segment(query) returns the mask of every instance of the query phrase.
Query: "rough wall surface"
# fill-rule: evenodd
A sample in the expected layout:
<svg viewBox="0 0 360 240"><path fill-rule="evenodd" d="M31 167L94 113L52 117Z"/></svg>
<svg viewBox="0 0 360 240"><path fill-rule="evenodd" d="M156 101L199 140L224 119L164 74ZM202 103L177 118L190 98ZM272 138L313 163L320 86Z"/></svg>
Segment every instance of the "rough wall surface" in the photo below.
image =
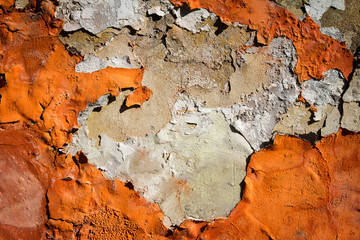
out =
<svg viewBox="0 0 360 240"><path fill-rule="evenodd" d="M359 4L356 0L309 1L287 0L220 1L186 0L121 0L117 1L83 0L0 0L0 239L293 239L359 239L360 203L360 129Z"/></svg>

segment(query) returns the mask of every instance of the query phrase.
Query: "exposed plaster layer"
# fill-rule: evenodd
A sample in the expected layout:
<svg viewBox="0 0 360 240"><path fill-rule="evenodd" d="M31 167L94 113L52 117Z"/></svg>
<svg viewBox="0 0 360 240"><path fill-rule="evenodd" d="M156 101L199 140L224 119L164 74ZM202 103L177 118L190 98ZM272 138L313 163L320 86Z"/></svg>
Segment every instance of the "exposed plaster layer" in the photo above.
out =
<svg viewBox="0 0 360 240"><path fill-rule="evenodd" d="M272 131L279 116L297 99L299 92L295 79L291 74L296 64L295 50L289 40L285 38L277 38L272 41L269 46L262 49L250 48L238 56L237 66L238 78L232 81L240 81L252 75L247 67L265 62L269 65L260 70L269 78L262 79L254 88L243 94L243 101L226 108L208 108L206 102L183 95L174 103L170 123L166 124L157 134L147 133L144 137L138 138L131 137L123 142L117 142L108 136L120 140L124 138L111 132L107 126L120 124L117 119L122 119L122 114L126 114L130 117L146 112L146 105L143 106L145 110L134 111L130 109L121 113L121 98L98 110L90 115L92 111L102 105L103 98L95 105L90 105L86 111L82 113L80 122L84 124L84 117L90 116L84 125L74 136L73 141L68 150L73 154L80 150L100 169L110 178L118 178L125 181L131 181L134 185L136 190L143 194L148 200L159 204L161 208L172 224L177 224L189 217L198 219L207 220L217 217L226 216L239 200L240 192L240 184L242 180L247 158L252 151L251 147L257 150L265 143L271 140ZM197 56L200 63L206 60L203 56ZM138 121L139 128L146 130L142 122ZM153 122L156 118L147 120ZM126 132L130 137L132 132ZM219 200L216 196L223 196Z"/></svg>
<svg viewBox="0 0 360 240"><path fill-rule="evenodd" d="M344 11L345 9L345 1L343 0L309 0L305 3L305 7L306 11L314 21L320 25L320 21L322 16L330 7L338 9Z"/></svg>
<svg viewBox="0 0 360 240"><path fill-rule="evenodd" d="M230 108L222 111L228 120L232 122L232 126L244 136L255 150L259 150L265 144L271 140L273 129L280 115L286 112L289 107L296 101L300 92L297 84L297 80L293 74L296 63L296 52L291 42L285 38L277 38L270 43L268 49L269 54L277 61L267 61L270 66L266 73L269 78L270 84L261 86L266 90L262 93L254 93L248 96Z"/></svg>
<svg viewBox="0 0 360 240"><path fill-rule="evenodd" d="M197 25L205 20L209 17L210 17L210 13L205 9L199 9L183 15L182 11L185 10L180 8L176 11L173 12L175 13L177 20L176 18L175 24L176 24L180 27L188 30L194 33L200 32L202 30L209 30L210 28L209 26L200 28ZM212 19L216 19L216 15L212 13L211 17Z"/></svg>
<svg viewBox="0 0 360 240"><path fill-rule="evenodd" d="M105 60L102 59L94 55L90 55L87 58L78 64L77 64L75 68L76 72L80 72L89 73L101 70L106 68L110 66L110 67L117 68L126 68L130 69L131 68L135 68L130 64L130 60L128 56L118 57L112 57Z"/></svg>
<svg viewBox="0 0 360 240"><path fill-rule="evenodd" d="M304 14L303 7L304 9L304 3L308 2L306 1L308 0L276 0L274 1L284 7L298 18L302 18Z"/></svg>
<svg viewBox="0 0 360 240"><path fill-rule="evenodd" d="M316 106L321 105L325 105L330 104L334 106L338 105L339 101L344 90L345 80L341 72L337 70L333 69L324 73L324 79L320 80L310 80L306 82L302 83L302 96L311 104Z"/></svg>
<svg viewBox="0 0 360 240"><path fill-rule="evenodd" d="M85 55L85 60L79 63L76 68L85 71L94 71L107 64L112 63L108 60L120 57L129 60L131 67L138 67L145 66L146 70L143 77L143 84L153 90L152 102L145 102L141 109L133 108L125 111L121 110L124 103L125 94L115 99L110 105L103 108L101 112L94 112L88 121L89 135L92 139L98 139L99 134L105 134L117 141L124 141L129 136L143 136L148 133L156 133L171 120L171 110L175 101L175 97L179 91L186 90L191 95L205 100L208 107L225 107L233 105L238 100L240 95L247 95L262 89L262 84L267 84L268 80L265 73L268 67L262 63L272 59L266 54L245 53L241 55L246 61L241 69L236 62L240 53L238 49L249 40L250 34L241 26L230 26L217 35L215 33L218 29L216 21L209 18L197 27L210 26L210 30L194 34L174 25L175 18L167 14L160 19L153 22L150 17L145 19L147 31L140 30L137 35L132 35L125 29L112 33L110 29L93 37L83 32L75 32L61 39L67 44L68 48ZM134 121L138 122L136 129L132 125ZM97 61L87 61L92 58ZM93 45L101 47L95 49Z"/></svg>
<svg viewBox="0 0 360 240"><path fill-rule="evenodd" d="M356 0L345 0L345 10L343 11L338 9L330 8L324 13L321 19L321 27L335 27L341 31L344 35L345 40L353 55L356 51L360 44L360 19L359 15L360 7L360 1Z"/></svg>
<svg viewBox="0 0 360 240"><path fill-rule="evenodd" d="M90 162L95 164L100 169L110 178L118 178L124 181L131 181L134 185L136 190L143 194L147 200L158 203L172 224L179 224L188 217L207 220L227 215L240 199L240 184L245 176L246 159L252 151L250 146L242 136L232 132L222 113L215 109L202 108L203 103L198 100L192 100L185 96L175 103L172 120L156 135L150 134L142 138L132 138L122 143L118 143L104 135L100 135L99 147L95 147L93 141L87 138L87 128L85 124L74 137L73 142L68 151L73 154L80 149L86 154ZM88 111L95 108L91 106Z"/></svg>
<svg viewBox="0 0 360 240"><path fill-rule="evenodd" d="M332 37L340 42L342 42L346 41L344 34L337 28L335 27L321 27L320 30L322 33ZM347 46L350 47L351 43L346 42Z"/></svg>
<svg viewBox="0 0 360 240"><path fill-rule="evenodd" d="M20 9L24 9L27 5L29 2L29 0L16 0L15 5L16 8Z"/></svg>
<svg viewBox="0 0 360 240"><path fill-rule="evenodd" d="M274 132L292 135L297 136L311 142L316 142L321 139L321 137L327 136L335 133L339 131L340 125L341 115L339 111L339 106L325 105L317 106L315 113L312 106L306 106L306 104L299 102L295 102L289 109L286 113L281 116L274 129Z"/></svg>
<svg viewBox="0 0 360 240"><path fill-rule="evenodd" d="M345 86L345 80L342 74L337 70L333 69L324 73L324 79L320 80L309 80L301 84L301 94L307 101L308 107L305 103L297 102L291 107L287 113L283 115L276 125L274 131L285 134L289 134L302 137L312 142L320 140L321 136L326 136L339 132L341 116L339 109L341 105L340 102Z"/></svg>
<svg viewBox="0 0 360 240"><path fill-rule="evenodd" d="M83 28L91 33L96 34L110 27L121 28L125 26L130 26L136 29L140 28L144 18L145 12L141 5L144 1L132 0L125 0L120 1L112 0L89 1L85 0L60 0L60 7L57 8L55 16L65 20L64 31L74 31Z"/></svg>
<svg viewBox="0 0 360 240"><path fill-rule="evenodd" d="M352 80L350 83L349 87L346 91L343 96L343 115L341 121L341 127L345 128L352 131L359 132L360 130L360 70L358 67L354 72Z"/></svg>

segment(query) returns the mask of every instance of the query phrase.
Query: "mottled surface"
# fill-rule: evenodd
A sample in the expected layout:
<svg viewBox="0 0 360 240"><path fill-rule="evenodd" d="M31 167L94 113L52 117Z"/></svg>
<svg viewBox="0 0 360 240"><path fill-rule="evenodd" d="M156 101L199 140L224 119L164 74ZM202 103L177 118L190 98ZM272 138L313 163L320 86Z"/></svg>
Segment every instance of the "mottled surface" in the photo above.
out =
<svg viewBox="0 0 360 240"><path fill-rule="evenodd" d="M312 16L321 20L321 27L309 17L300 16L298 1L280 1L298 17L272 1L262 0L247 1L175 0L176 7L166 0L134 1L60 1L34 0L26 1L4 0L0 2L0 232L0 239L283 239L359 239L359 132L360 112L358 56L353 60L351 53L356 53L357 22L356 1L345 1L345 10L334 17L349 22L348 26L322 24L330 11L343 8L343 1L307 1L302 3Z"/></svg>

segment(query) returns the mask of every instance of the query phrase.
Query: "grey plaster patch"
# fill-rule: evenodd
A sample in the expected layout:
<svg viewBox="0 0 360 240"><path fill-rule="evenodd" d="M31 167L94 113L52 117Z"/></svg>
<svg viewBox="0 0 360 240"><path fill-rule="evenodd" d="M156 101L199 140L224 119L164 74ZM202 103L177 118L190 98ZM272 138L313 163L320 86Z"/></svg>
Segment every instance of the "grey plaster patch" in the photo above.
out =
<svg viewBox="0 0 360 240"><path fill-rule="evenodd" d="M289 108L289 111L282 115L273 131L285 134L289 134L305 138L307 140L315 142L319 140L322 137L338 132L340 125L341 115L338 108L345 86L345 79L340 71L333 69L324 72L324 79L320 80L309 80L301 84L302 95L312 106L306 106L303 103L297 102ZM314 106L316 107L316 112L311 108Z"/></svg>
<svg viewBox="0 0 360 240"><path fill-rule="evenodd" d="M296 63L296 51L290 40L283 38L276 38L269 45L269 51L273 58L277 59L277 62L271 62L271 66L266 73L269 77L271 84L267 86L263 86L266 90L262 93L254 93L228 109L223 110L224 115L232 122L232 126L243 135L255 150L259 150L265 143L271 140L272 136L272 132L281 114L285 113L288 109L297 99L300 92L297 84L297 80L293 73Z"/></svg>
<svg viewBox="0 0 360 240"><path fill-rule="evenodd" d="M154 15L154 14L160 17L162 17L166 15L166 12L163 11L160 6L156 6L152 7L152 8L148 10L148 14L150 15Z"/></svg>
<svg viewBox="0 0 360 240"><path fill-rule="evenodd" d="M311 104L316 105L325 105L330 104L334 106L338 105L340 99L343 92L345 83L345 79L341 72L335 69L331 69L324 73L324 78L320 80L314 80L312 79L302 83L302 96Z"/></svg>
<svg viewBox="0 0 360 240"><path fill-rule="evenodd" d="M176 25L192 32L192 33L196 33L201 31L201 29L198 25L209 17L210 17L210 13L205 9L201 8L202 9L197 9L186 14L187 15L182 16L181 10L182 11L181 7L177 10L173 12L176 16L176 22L175 20ZM205 30L207 29L202 29Z"/></svg>
<svg viewBox="0 0 360 240"><path fill-rule="evenodd" d="M144 18L146 10L141 8L138 0L96 0L60 0L60 6L56 10L56 17L63 19L65 22L64 31L74 31L83 28L92 33L96 34L104 30L109 27L121 28L125 26L130 26L135 29L139 29Z"/></svg>
<svg viewBox="0 0 360 240"><path fill-rule="evenodd" d="M322 33L332 37L337 40L341 42L343 42L345 41L345 37L344 35L338 28L334 27L321 27L320 30ZM347 43L348 46L352 45L350 44L352 43Z"/></svg>
<svg viewBox="0 0 360 240"><path fill-rule="evenodd" d="M345 4L344 0L308 0L308 1L305 5L306 12L310 15L312 19L320 25L321 25L320 21L323 14L331 7L341 10L345 10Z"/></svg>

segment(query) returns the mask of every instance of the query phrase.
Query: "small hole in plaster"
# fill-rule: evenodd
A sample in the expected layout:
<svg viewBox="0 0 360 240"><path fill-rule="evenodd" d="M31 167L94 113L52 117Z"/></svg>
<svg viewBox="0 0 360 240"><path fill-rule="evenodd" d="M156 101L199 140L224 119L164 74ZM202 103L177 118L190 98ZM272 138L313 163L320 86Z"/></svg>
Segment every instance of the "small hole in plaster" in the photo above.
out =
<svg viewBox="0 0 360 240"><path fill-rule="evenodd" d="M6 86L6 83L5 74L0 74L0 88L1 88Z"/></svg>
<svg viewBox="0 0 360 240"><path fill-rule="evenodd" d="M132 182L128 181L130 182L126 182L125 184L125 188L126 187L131 190L134 190L134 184L133 186Z"/></svg>

